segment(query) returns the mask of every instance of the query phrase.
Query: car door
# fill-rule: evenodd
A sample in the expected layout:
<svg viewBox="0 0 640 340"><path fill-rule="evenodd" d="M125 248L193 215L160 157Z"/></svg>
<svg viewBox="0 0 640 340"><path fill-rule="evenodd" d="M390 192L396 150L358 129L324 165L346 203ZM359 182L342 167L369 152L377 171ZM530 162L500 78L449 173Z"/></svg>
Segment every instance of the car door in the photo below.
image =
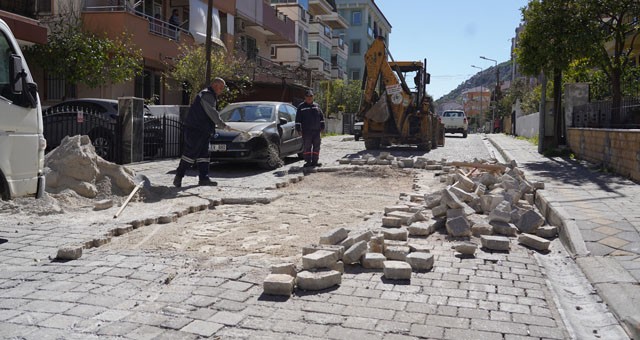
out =
<svg viewBox="0 0 640 340"><path fill-rule="evenodd" d="M277 124L278 122L278 127L281 132L281 153L287 155L296 152L295 147L292 143L294 139L295 131L295 122L289 111L286 104L283 103L278 106L278 112L277 110L278 117Z"/></svg>

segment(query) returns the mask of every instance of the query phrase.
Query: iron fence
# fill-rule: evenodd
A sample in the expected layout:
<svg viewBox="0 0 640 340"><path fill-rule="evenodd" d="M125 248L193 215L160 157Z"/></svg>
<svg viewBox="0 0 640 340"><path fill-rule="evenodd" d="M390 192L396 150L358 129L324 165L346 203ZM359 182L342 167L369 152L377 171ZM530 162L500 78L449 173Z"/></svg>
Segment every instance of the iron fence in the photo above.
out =
<svg viewBox="0 0 640 340"><path fill-rule="evenodd" d="M612 101L598 101L574 107L572 115L572 127L602 128L635 129L640 128L640 98L624 98L621 103L618 122L615 122L612 117Z"/></svg>

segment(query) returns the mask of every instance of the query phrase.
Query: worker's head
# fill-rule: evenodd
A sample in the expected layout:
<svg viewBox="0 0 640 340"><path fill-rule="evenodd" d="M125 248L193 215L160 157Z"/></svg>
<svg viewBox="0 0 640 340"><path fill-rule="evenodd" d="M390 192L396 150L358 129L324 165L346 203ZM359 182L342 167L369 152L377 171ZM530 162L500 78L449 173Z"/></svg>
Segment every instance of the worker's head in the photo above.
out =
<svg viewBox="0 0 640 340"><path fill-rule="evenodd" d="M217 77L215 78L214 78L211 84L211 86L214 91L216 95L220 95L225 89L226 87L226 83L223 78Z"/></svg>
<svg viewBox="0 0 640 340"><path fill-rule="evenodd" d="M314 94L312 90L307 90L305 93L305 102L308 104L312 104L314 100Z"/></svg>

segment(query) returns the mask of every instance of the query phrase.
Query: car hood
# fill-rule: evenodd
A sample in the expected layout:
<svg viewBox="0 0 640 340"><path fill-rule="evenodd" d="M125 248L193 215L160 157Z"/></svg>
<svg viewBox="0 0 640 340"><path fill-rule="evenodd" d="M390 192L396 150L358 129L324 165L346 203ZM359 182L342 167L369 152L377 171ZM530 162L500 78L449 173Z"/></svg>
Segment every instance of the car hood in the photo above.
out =
<svg viewBox="0 0 640 340"><path fill-rule="evenodd" d="M262 131L262 130L275 123L271 122L227 122L226 124L230 127L237 130L249 132L250 131Z"/></svg>

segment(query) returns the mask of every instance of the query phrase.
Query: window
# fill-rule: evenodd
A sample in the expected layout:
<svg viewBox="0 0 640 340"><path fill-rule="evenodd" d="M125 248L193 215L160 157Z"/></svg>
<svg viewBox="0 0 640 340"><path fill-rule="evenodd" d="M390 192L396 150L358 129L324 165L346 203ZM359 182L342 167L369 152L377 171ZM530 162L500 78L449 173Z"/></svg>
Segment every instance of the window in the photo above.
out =
<svg viewBox="0 0 640 340"><path fill-rule="evenodd" d="M289 113L291 117L291 121L294 122L295 122L297 111L298 110L294 107L290 105L285 105L285 106Z"/></svg>
<svg viewBox="0 0 640 340"><path fill-rule="evenodd" d="M350 46L351 44L351 51L350 49L351 54L357 55L361 53L360 50L360 40L351 40Z"/></svg>
<svg viewBox="0 0 640 340"><path fill-rule="evenodd" d="M0 54L0 95L14 102L17 98L16 95L12 93L11 88L11 71L12 67L10 65L12 61L11 56L14 52L12 47L10 43L4 34L0 34L0 51L3 51Z"/></svg>
<svg viewBox="0 0 640 340"><path fill-rule="evenodd" d="M36 4L36 9L39 15L40 14L44 14L51 13L52 11L52 1L50 0L38 0Z"/></svg>
<svg viewBox="0 0 640 340"><path fill-rule="evenodd" d="M270 48L270 56L273 58L277 58L277 50L276 46L273 46L273 44Z"/></svg>
<svg viewBox="0 0 640 340"><path fill-rule="evenodd" d="M160 73L149 69L145 69L142 76L137 76L134 81L134 87L135 89L134 93L136 97L143 98L149 100L153 100L154 105L158 103L160 97L161 85L161 78Z"/></svg>
<svg viewBox="0 0 640 340"><path fill-rule="evenodd" d="M350 79L353 80L361 80L360 71L359 69L355 69L350 71Z"/></svg>
<svg viewBox="0 0 640 340"><path fill-rule="evenodd" d="M286 105L280 105L278 112L278 119L284 119L288 122L291 122L291 116L287 110L287 109Z"/></svg>
<svg viewBox="0 0 640 340"><path fill-rule="evenodd" d="M362 23L362 12L360 11L353 11L351 17L351 26L360 26Z"/></svg>

